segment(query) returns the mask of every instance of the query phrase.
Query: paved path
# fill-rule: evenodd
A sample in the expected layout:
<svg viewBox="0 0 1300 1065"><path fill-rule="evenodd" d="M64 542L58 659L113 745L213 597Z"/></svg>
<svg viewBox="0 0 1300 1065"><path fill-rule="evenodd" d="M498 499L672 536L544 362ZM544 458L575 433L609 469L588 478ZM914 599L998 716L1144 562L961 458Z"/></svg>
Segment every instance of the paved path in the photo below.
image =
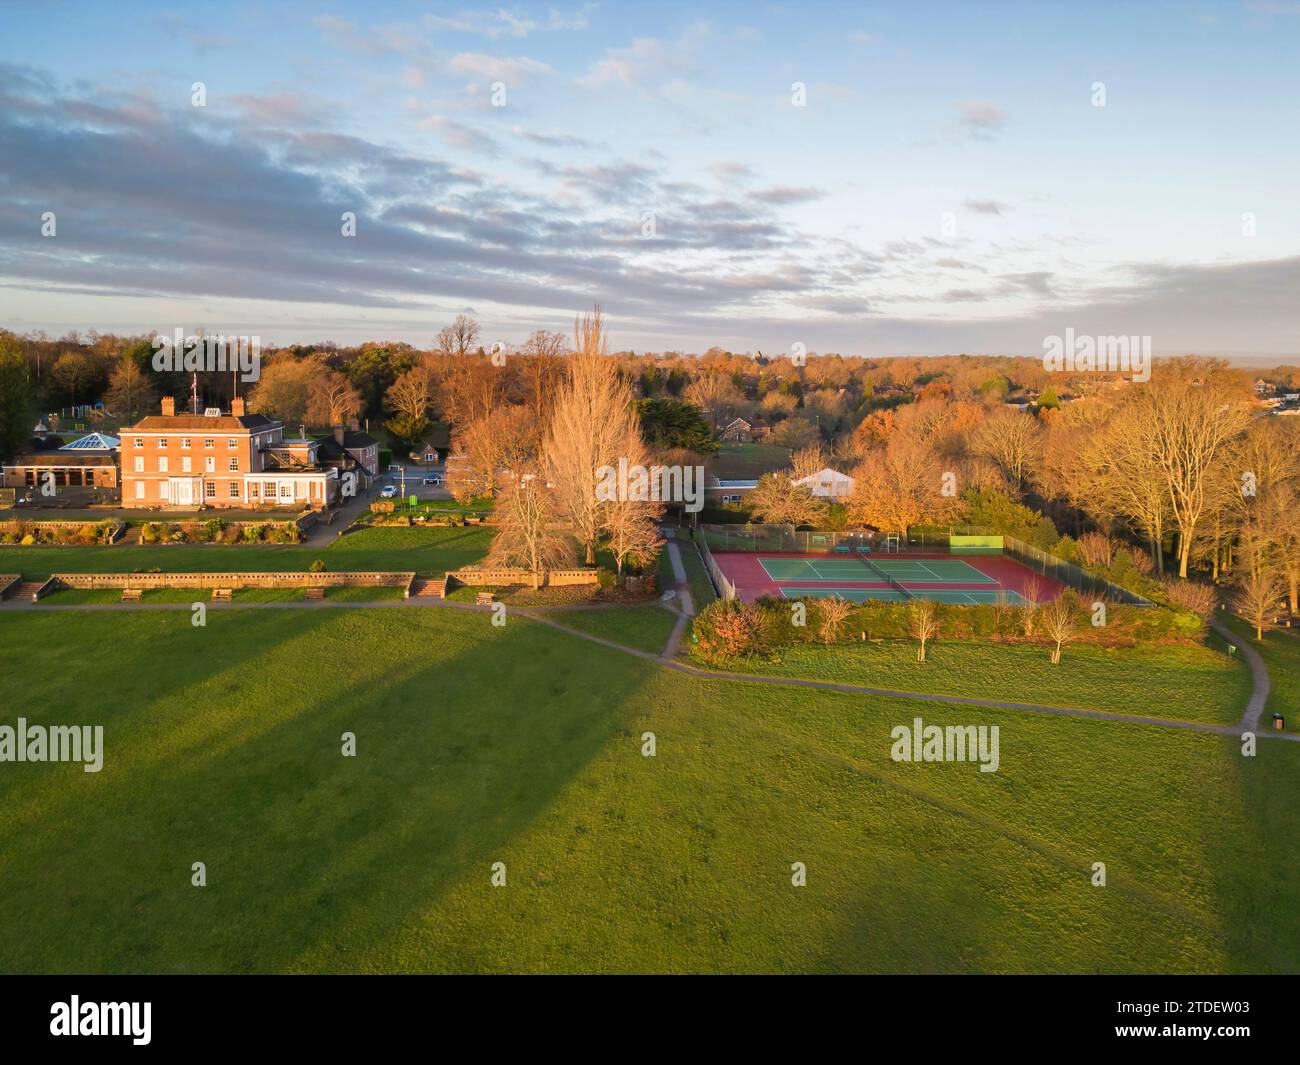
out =
<svg viewBox="0 0 1300 1065"><path fill-rule="evenodd" d="M1236 736L1251 729L1247 723L1268 694L1268 677L1264 670L1261 696L1260 675L1252 668L1256 686L1240 724L1228 726L1094 710L1023 703L975 697L933 694L796 678L766 676L702 669L673 659L666 648L663 654L642 651L571 627L535 611L519 607L508 607L508 614L521 616L562 632L671 670L703 678L784 687L809 688L851 694L863 694L914 701L1010 710ZM405 599L370 602L336 601L299 601L248 603L206 603L210 610L273 609L425 608L438 607L488 614L492 607L441 600L416 600ZM82 604L48 605L0 602L0 611L60 611L191 610L191 604ZM1260 730L1258 738L1300 742L1300 734ZM682 613L679 624L687 618Z"/></svg>
<svg viewBox="0 0 1300 1065"><path fill-rule="evenodd" d="M679 548L675 537L667 539L666 543L675 583L676 600L678 604L679 615L660 658L665 662L671 663L676 657L684 632L695 614L695 610L686 572Z"/></svg>
<svg viewBox="0 0 1300 1065"><path fill-rule="evenodd" d="M1243 731L1262 728L1261 718L1271 689L1271 682L1265 665L1260 655L1249 643L1217 619L1213 619L1210 623L1213 630L1230 643L1239 649L1250 666L1253 680L1253 690L1238 727Z"/></svg>

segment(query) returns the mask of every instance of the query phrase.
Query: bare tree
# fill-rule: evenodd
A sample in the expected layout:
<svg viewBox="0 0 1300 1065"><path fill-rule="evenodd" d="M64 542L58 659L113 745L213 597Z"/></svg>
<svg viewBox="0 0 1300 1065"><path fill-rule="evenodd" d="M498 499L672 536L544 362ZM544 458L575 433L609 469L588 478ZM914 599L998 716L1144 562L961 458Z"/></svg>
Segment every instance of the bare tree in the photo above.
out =
<svg viewBox="0 0 1300 1065"><path fill-rule="evenodd" d="M663 504L624 500L615 500L606 508L604 521L609 551L613 555L617 572L621 575L626 562L631 558L646 563L655 558L665 543L658 532L663 510Z"/></svg>
<svg viewBox="0 0 1300 1065"><path fill-rule="evenodd" d="M1077 625L1076 597L1067 590L1039 609L1040 619L1046 636L1052 643L1051 664L1060 664L1063 646L1076 638L1078 632Z"/></svg>
<svg viewBox="0 0 1300 1065"><path fill-rule="evenodd" d="M922 664L926 661L927 642L938 634L939 624L937 607L933 600L925 599L916 599L909 604L908 621L909 632L918 642L917 660Z"/></svg>
<svg viewBox="0 0 1300 1065"><path fill-rule="evenodd" d="M794 451L791 457L791 477L795 480L803 479L818 473L827 465L820 446L809 446Z"/></svg>
<svg viewBox="0 0 1300 1065"><path fill-rule="evenodd" d="M543 453L547 480L552 485L558 511L584 549L587 565L594 564L596 547L605 525L605 501L597 489L603 470L617 467L633 439L639 439L639 425L632 391L608 356L602 316L599 307L575 322L575 353L567 363L567 375L556 395Z"/></svg>
<svg viewBox="0 0 1300 1065"><path fill-rule="evenodd" d="M111 374L105 400L110 409L118 416L122 425L133 424L147 411L153 408L156 401L156 394L149 376L134 356L125 352L119 358Z"/></svg>
<svg viewBox="0 0 1300 1065"><path fill-rule="evenodd" d="M524 407L506 406L495 410L473 422L454 439L453 446L458 461L447 470L447 488L455 498L462 501L487 496L495 496L503 478L507 479L514 470L529 468L536 456L537 434L529 411Z"/></svg>
<svg viewBox="0 0 1300 1065"><path fill-rule="evenodd" d="M840 627L854 609L853 605L837 595L819 600L817 608L819 622L819 637L824 644L833 644L838 640Z"/></svg>
<svg viewBox="0 0 1300 1065"><path fill-rule="evenodd" d="M1264 566L1253 571L1247 570L1241 575L1238 587L1233 599L1233 604L1237 611L1251 623L1255 630L1257 640L1262 640L1263 632L1269 625L1272 616L1277 607L1283 586L1276 572L1271 566Z"/></svg>
<svg viewBox="0 0 1300 1065"><path fill-rule="evenodd" d="M985 424L973 433L972 451L995 462L1018 492L1027 483L1030 471L1037 465L1043 442L1042 425L1035 416L1007 407L1003 407L990 416Z"/></svg>
<svg viewBox="0 0 1300 1065"><path fill-rule="evenodd" d="M571 541L558 527L552 496L540 471L535 467L524 467L514 473L499 496L495 514L497 532L488 556L489 565L519 566L527 569L531 575L534 589L539 588L545 570L572 563L573 557Z"/></svg>
<svg viewBox="0 0 1300 1065"><path fill-rule="evenodd" d="M462 357L470 353L478 343L480 332L479 324L471 317L460 313L451 325L440 330L435 340L435 347L439 354L456 357Z"/></svg>
<svg viewBox="0 0 1300 1065"><path fill-rule="evenodd" d="M1195 538L1205 513L1211 470L1224 455L1227 443L1247 426L1251 414L1242 394L1242 375L1227 371L1224 364L1205 360L1191 360L1155 374L1150 382L1134 387L1132 395L1134 444L1149 452L1160 470L1178 533L1179 577L1186 578Z"/></svg>

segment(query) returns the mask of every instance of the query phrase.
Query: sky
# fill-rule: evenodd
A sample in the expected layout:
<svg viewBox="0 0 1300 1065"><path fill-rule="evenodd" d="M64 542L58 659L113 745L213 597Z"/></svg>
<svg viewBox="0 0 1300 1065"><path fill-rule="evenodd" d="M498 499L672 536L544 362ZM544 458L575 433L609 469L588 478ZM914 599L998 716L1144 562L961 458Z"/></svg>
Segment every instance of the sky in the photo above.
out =
<svg viewBox="0 0 1300 1065"><path fill-rule="evenodd" d="M865 354L1041 354L1047 335L1150 335L1154 352L1287 357L1300 353L1300 1L1071 3L561 2L540 4L270 3L0 3L0 325L21 332L195 330L261 337L263 343L400 340L423 346L459 312L479 320L484 343L516 344L539 327L570 333L575 313L601 304L615 349Z"/></svg>

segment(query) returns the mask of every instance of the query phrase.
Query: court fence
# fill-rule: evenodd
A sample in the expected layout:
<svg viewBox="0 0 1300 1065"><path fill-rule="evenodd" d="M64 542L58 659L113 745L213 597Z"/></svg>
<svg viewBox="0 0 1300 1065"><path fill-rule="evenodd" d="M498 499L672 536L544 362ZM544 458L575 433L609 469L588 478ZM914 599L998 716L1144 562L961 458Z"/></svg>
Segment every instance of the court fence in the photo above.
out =
<svg viewBox="0 0 1300 1065"><path fill-rule="evenodd" d="M711 553L706 537L700 528L692 529L692 538L697 546L711 580L719 597L723 599L736 599L735 585L727 579L718 566Z"/></svg>
<svg viewBox="0 0 1300 1065"><path fill-rule="evenodd" d="M704 544L716 550L744 552L779 551L813 554L833 552L840 545L854 546L879 542L858 531L796 530L793 526L776 524L734 525L701 524L693 531L697 544Z"/></svg>
<svg viewBox="0 0 1300 1065"><path fill-rule="evenodd" d="M1041 549L1011 536L1002 536L1004 554L1029 568L1064 585L1089 598L1106 600L1139 607L1155 607L1155 602L1099 576L1092 574Z"/></svg>
<svg viewBox="0 0 1300 1065"><path fill-rule="evenodd" d="M922 546L929 549L946 547L957 552L995 552L1000 548L1002 553L1034 571L1054 580L1086 597L1141 607L1156 606L1151 600L1016 538L973 527L962 527L942 536L929 529ZM860 531L798 530L789 525L772 524L728 525L701 524L692 532L712 576L718 570L709 550L745 552L795 552L809 554L830 554L843 544L852 547L866 543L881 551L881 537L869 537ZM721 596L723 585L731 589L726 598L734 598L734 587L718 572L714 579Z"/></svg>

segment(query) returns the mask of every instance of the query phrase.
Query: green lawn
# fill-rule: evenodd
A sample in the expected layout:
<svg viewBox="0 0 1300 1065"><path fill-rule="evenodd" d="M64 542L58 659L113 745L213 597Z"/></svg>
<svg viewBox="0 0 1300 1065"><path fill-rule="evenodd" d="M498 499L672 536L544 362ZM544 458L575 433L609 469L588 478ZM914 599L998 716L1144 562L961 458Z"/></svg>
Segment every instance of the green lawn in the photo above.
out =
<svg viewBox="0 0 1300 1065"><path fill-rule="evenodd" d="M647 605L643 606L609 607L580 610L559 610L547 612L547 616L566 625L630 647L658 654L662 652L676 622L678 615L663 607Z"/></svg>
<svg viewBox="0 0 1300 1065"><path fill-rule="evenodd" d="M131 572L154 567L166 572L306 570L314 559L322 559L331 571L361 570L408 571L437 575L478 561L486 554L493 533L487 528L398 528L362 529L323 545L193 545L86 547L0 547L0 573L20 573L29 579L42 578L54 572Z"/></svg>
<svg viewBox="0 0 1300 1065"><path fill-rule="evenodd" d="M1250 695L1250 675L1244 663L1207 647L1183 646L1112 649L1078 646L1066 648L1059 666L1051 665L1047 647L952 641L930 643L925 664L917 663L915 641L890 640L875 642L785 647L776 652L777 662L756 658L739 660L729 669L738 672L828 680L927 694L975 696L1026 703L1110 711L1165 718L1228 724L1238 722Z"/></svg>
<svg viewBox="0 0 1300 1065"><path fill-rule="evenodd" d="M719 450L707 459L706 469L721 479L756 479L763 474L788 467L792 450L778 445L755 443L737 443L730 442L722 444Z"/></svg>
<svg viewBox="0 0 1300 1065"><path fill-rule="evenodd" d="M0 641L9 663L4 722L104 724L107 756L98 775L68 765L0 764L0 970L7 973L516 971L889 972L1296 972L1300 956L1300 745L1268 741L1248 760L1233 739L1178 730L692 678L518 618L494 629L487 614L414 610L214 610L203 629L170 612L0 614ZM892 762L889 730L920 715L928 722L999 725L1001 768ZM1109 887L1090 887L1091 864L1106 862ZM343 732L356 732L358 757L339 756ZM794 861L807 863L807 887L790 886ZM190 886L193 862L206 862L207 887ZM641 756L643 732L656 733L657 757ZM491 865L506 864L507 886L490 886Z"/></svg>
<svg viewBox="0 0 1300 1065"><path fill-rule="evenodd" d="M1218 617L1238 634L1246 638L1251 646L1260 654L1270 675L1271 688L1264 715L1258 727L1269 729L1273 728L1271 714L1282 713L1287 732L1300 732L1300 631L1293 629L1278 629L1266 631L1262 643L1256 641L1253 627L1243 620L1221 612Z"/></svg>

